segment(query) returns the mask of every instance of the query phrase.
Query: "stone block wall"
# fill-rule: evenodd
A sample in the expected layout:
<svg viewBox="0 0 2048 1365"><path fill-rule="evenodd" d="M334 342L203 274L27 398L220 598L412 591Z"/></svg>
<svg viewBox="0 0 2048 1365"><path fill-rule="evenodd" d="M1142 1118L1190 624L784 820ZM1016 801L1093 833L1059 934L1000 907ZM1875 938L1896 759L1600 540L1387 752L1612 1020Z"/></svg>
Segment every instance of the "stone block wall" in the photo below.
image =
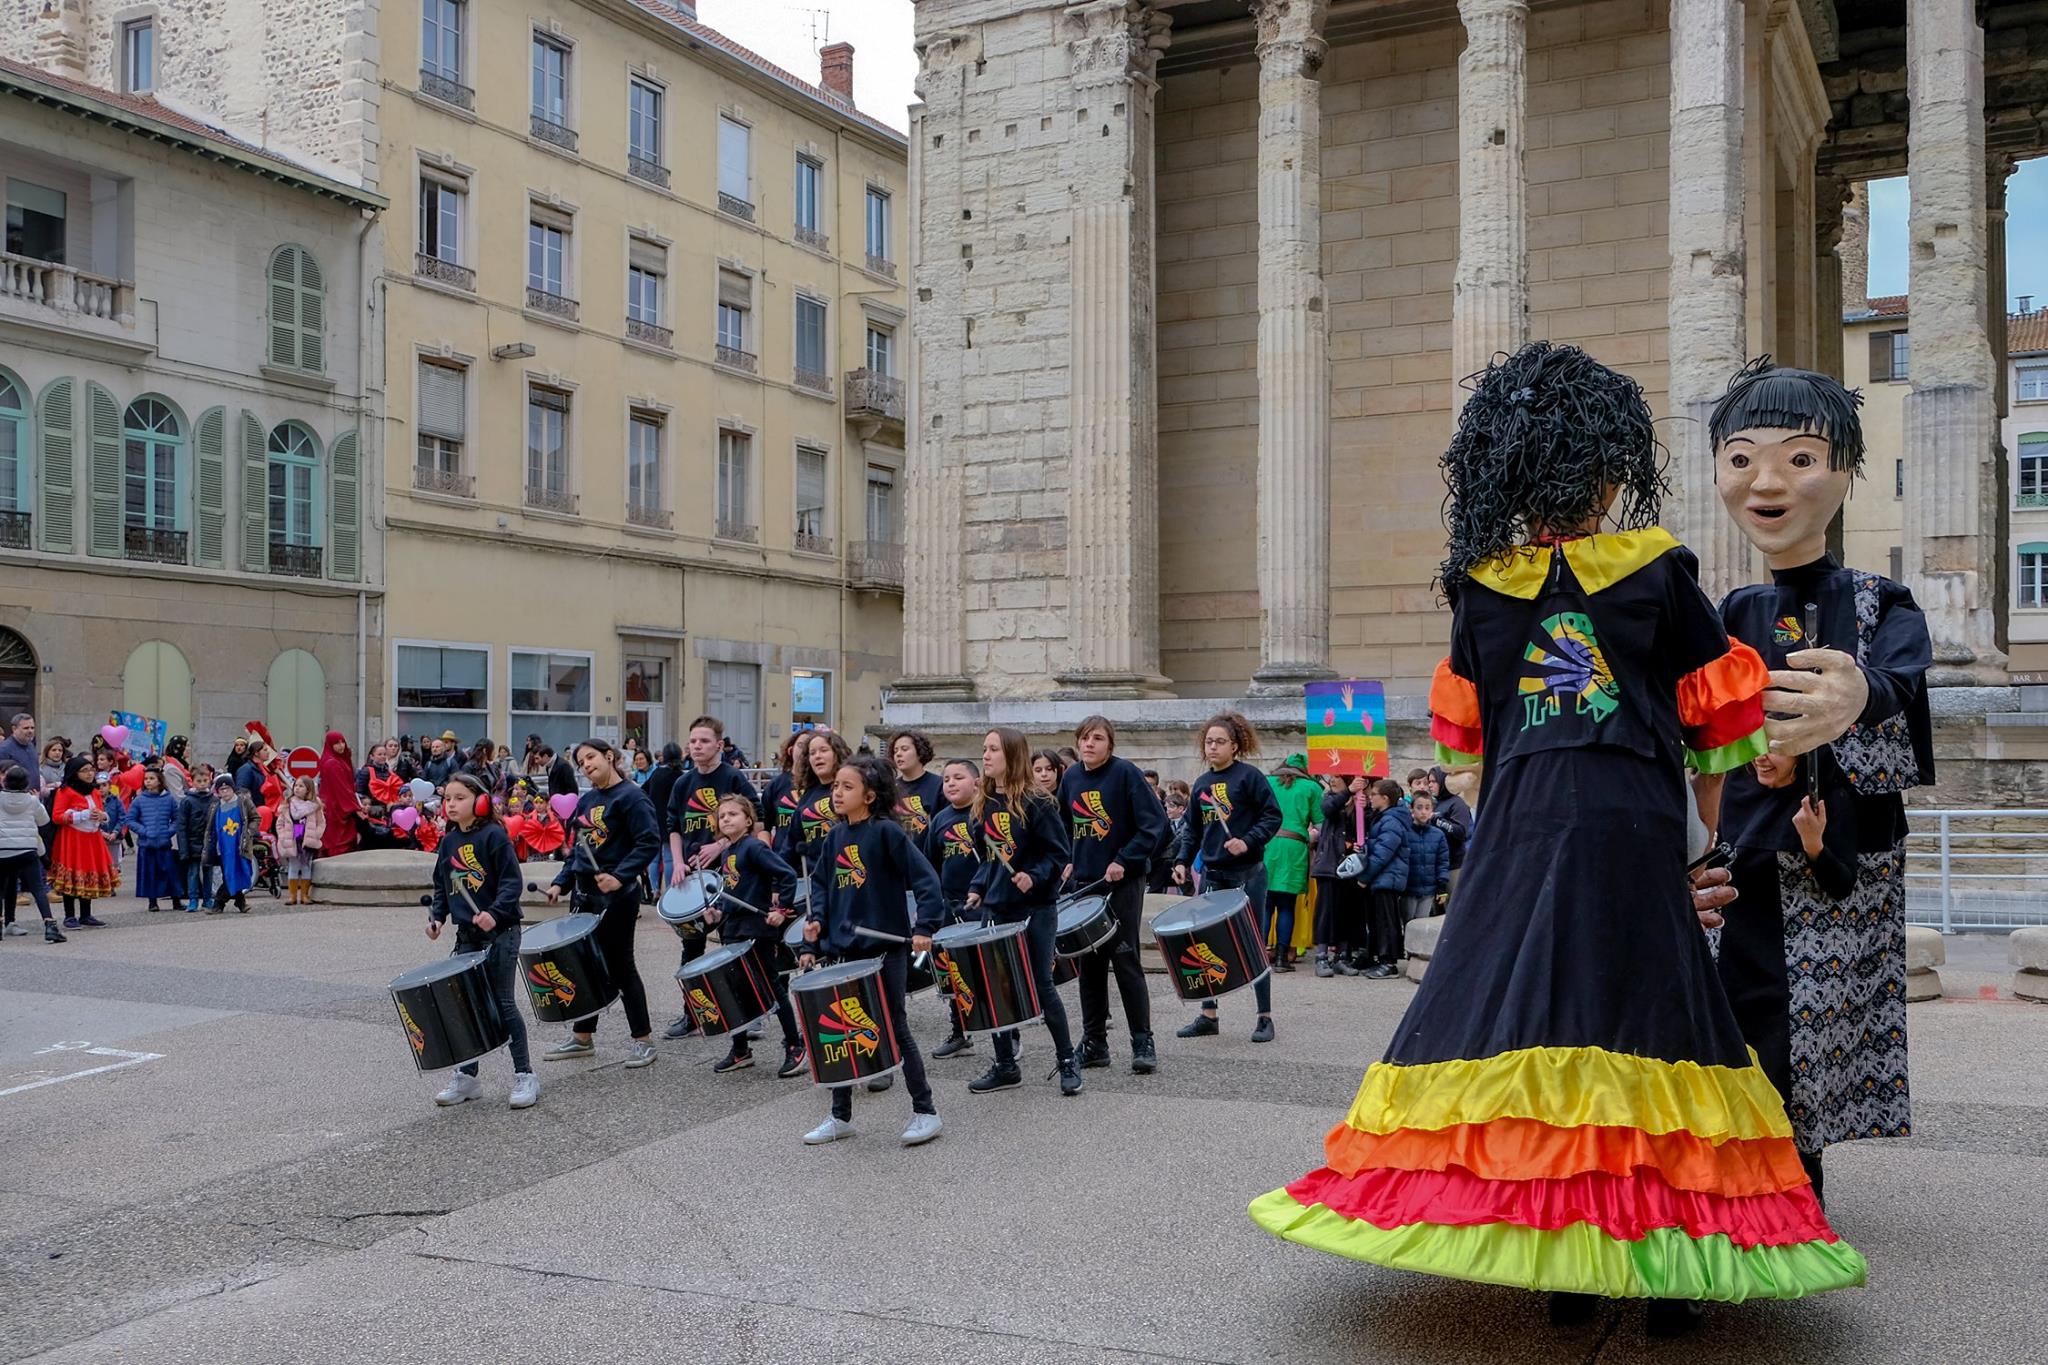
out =
<svg viewBox="0 0 2048 1365"><path fill-rule="evenodd" d="M1457 237L1457 57L1463 33L1454 26L1332 49L1322 71L1323 267L1330 310L1331 385L1332 665L1341 675L1384 678L1392 689L1420 692L1447 644L1449 621L1430 586L1442 554L1440 454L1451 433L1451 288ZM1158 103L1162 667L1183 695L1235 695L1259 663L1256 576L1256 64L1166 77ZM1662 416L1666 382L1668 41L1663 7L1644 0L1604 0L1530 15L1528 147L1531 336L1578 344L1637 377Z"/></svg>

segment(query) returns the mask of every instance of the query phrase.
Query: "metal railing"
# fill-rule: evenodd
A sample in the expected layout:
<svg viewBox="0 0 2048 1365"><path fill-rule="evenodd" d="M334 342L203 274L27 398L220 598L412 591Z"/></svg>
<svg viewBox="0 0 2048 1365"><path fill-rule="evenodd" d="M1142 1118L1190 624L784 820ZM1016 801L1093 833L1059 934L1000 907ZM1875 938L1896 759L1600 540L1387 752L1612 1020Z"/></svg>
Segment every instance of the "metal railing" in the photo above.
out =
<svg viewBox="0 0 2048 1365"><path fill-rule="evenodd" d="M901 542L881 541L858 541L849 546L848 569L851 579L858 585L901 589L904 582L904 546Z"/></svg>
<svg viewBox="0 0 2048 1365"><path fill-rule="evenodd" d="M721 344L716 346L716 361L720 365L742 370L750 374L757 373L758 359L755 354Z"/></svg>
<svg viewBox="0 0 2048 1365"><path fill-rule="evenodd" d="M25 510L0 510L0 549L30 550L32 544L32 513Z"/></svg>
<svg viewBox="0 0 2048 1365"><path fill-rule="evenodd" d="M416 252L415 263L415 273L418 277L431 280L468 292L475 292L475 274L473 270L436 256Z"/></svg>
<svg viewBox="0 0 2048 1365"><path fill-rule="evenodd" d="M571 321L577 320L579 310L577 301L551 291L529 285L526 291L526 306L530 310Z"/></svg>
<svg viewBox="0 0 2048 1365"><path fill-rule="evenodd" d="M2021 509L2039 509L2048 508L2048 492L2021 492L2016 499L2016 506Z"/></svg>
<svg viewBox="0 0 2048 1365"><path fill-rule="evenodd" d="M670 170L659 162L630 152L628 159L628 169L631 176L666 189L670 187Z"/></svg>
<svg viewBox="0 0 2048 1365"><path fill-rule="evenodd" d="M628 503L627 514L629 523L637 526L659 529L672 529L674 522L673 510L634 503Z"/></svg>
<svg viewBox="0 0 2048 1365"><path fill-rule="evenodd" d="M635 340L664 349L672 349L672 329L638 319L628 317L626 325L627 335Z"/></svg>
<svg viewBox="0 0 2048 1365"><path fill-rule="evenodd" d="M897 276L897 267L893 261L884 257L868 254L866 258L866 268L870 273L894 280Z"/></svg>
<svg viewBox="0 0 2048 1365"><path fill-rule="evenodd" d="M869 415L899 422L905 417L905 381L865 368L857 368L846 373L846 405L849 412L858 415Z"/></svg>
<svg viewBox="0 0 2048 1365"><path fill-rule="evenodd" d="M318 578L322 576L323 555L321 546L299 545L272 540L268 547L269 572L276 575Z"/></svg>
<svg viewBox="0 0 2048 1365"><path fill-rule="evenodd" d="M721 212L750 223L755 221L755 207L752 203L720 191L718 195L718 207Z"/></svg>
<svg viewBox="0 0 2048 1365"><path fill-rule="evenodd" d="M565 515L578 515L579 497L575 493L528 484L524 489L524 505L528 508Z"/></svg>
<svg viewBox="0 0 2048 1365"><path fill-rule="evenodd" d="M1979 810L1909 808L1908 815L1913 827L1906 842L1906 922L1938 928L1943 932L2001 932L2024 926L2048 924L2048 809Z"/></svg>
<svg viewBox="0 0 2048 1365"><path fill-rule="evenodd" d="M758 544L758 527L751 525L719 519L716 523L715 532L716 538L724 540L750 544Z"/></svg>
<svg viewBox="0 0 2048 1365"><path fill-rule="evenodd" d="M474 477L466 474L415 464L413 468L412 485L413 489L467 499L474 497Z"/></svg>
<svg viewBox="0 0 2048 1365"><path fill-rule="evenodd" d="M798 367L793 369L793 379L796 387L824 396L830 396L832 391L832 378L823 372Z"/></svg>
<svg viewBox="0 0 2048 1365"><path fill-rule="evenodd" d="M533 138L570 152L576 152L578 145L577 132L535 111L530 118L530 131Z"/></svg>
<svg viewBox="0 0 2048 1365"><path fill-rule="evenodd" d="M474 91L469 87L455 80L423 68L419 75L419 89L423 94L467 111L474 111Z"/></svg>
<svg viewBox="0 0 2048 1365"><path fill-rule="evenodd" d="M794 534L793 545L794 550L812 554L828 555L832 553L833 542L830 536L798 529Z"/></svg>
<svg viewBox="0 0 2048 1365"><path fill-rule="evenodd" d="M814 228L798 225L795 229L795 239L799 244L822 253L829 252L829 235Z"/></svg>
<svg viewBox="0 0 2048 1365"><path fill-rule="evenodd" d="M135 561L172 564L184 564L188 562L188 533L172 529L141 526L124 526L123 531L124 558Z"/></svg>

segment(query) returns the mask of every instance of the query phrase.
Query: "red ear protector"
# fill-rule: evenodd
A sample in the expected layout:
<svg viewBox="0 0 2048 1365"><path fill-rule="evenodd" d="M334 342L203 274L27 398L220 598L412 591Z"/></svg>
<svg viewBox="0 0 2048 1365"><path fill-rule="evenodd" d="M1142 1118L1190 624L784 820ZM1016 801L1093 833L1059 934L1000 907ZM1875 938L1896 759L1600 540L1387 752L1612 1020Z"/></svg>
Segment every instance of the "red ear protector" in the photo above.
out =
<svg viewBox="0 0 2048 1365"><path fill-rule="evenodd" d="M475 798L474 811L477 818L484 819L491 817L494 805L493 798L483 783L472 774L466 773L457 773L448 780L460 783L473 792Z"/></svg>

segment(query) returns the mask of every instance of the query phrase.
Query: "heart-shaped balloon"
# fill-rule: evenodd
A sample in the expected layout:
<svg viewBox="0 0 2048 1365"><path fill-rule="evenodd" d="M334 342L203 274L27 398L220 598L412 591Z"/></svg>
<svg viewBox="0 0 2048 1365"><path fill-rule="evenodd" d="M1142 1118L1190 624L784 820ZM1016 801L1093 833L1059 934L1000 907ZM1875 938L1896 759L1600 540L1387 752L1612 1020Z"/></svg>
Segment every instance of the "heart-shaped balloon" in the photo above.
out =
<svg viewBox="0 0 2048 1365"><path fill-rule="evenodd" d="M108 745L116 749L125 750L129 737L129 729L124 725L111 725L103 726L100 732L101 736Z"/></svg>
<svg viewBox="0 0 2048 1365"><path fill-rule="evenodd" d="M433 784L425 779L415 778L408 784L414 800L423 802L435 793Z"/></svg>
<svg viewBox="0 0 2048 1365"><path fill-rule="evenodd" d="M398 829L409 832L417 825L419 818L418 811L411 806L397 808L392 814L392 822Z"/></svg>
<svg viewBox="0 0 2048 1365"><path fill-rule="evenodd" d="M578 805L578 796L563 793L550 796L548 803L549 807L559 819L566 821L574 815Z"/></svg>

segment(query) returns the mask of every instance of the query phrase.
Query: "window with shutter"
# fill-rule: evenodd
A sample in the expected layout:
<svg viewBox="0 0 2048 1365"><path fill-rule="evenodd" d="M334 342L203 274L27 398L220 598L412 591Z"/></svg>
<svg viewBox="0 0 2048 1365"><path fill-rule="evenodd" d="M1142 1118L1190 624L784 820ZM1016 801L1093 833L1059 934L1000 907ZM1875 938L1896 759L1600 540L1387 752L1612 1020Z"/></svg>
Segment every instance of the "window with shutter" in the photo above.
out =
<svg viewBox="0 0 2048 1365"><path fill-rule="evenodd" d="M267 713L270 732L280 746L319 746L327 729L325 711L326 685L324 670L316 657L307 651L295 648L282 651L273 662L267 677Z"/></svg>
<svg viewBox="0 0 2048 1365"><path fill-rule="evenodd" d="M463 456L466 433L465 370L456 365L424 360L419 363L418 400L419 406L416 468L433 475L458 476L463 473ZM424 485L415 480L415 486L445 490L449 485L431 479Z"/></svg>
<svg viewBox="0 0 2048 1365"><path fill-rule="evenodd" d="M336 438L329 452L332 484L330 504L332 548L329 573L333 578L352 581L360 579L360 519L361 483L357 433L347 432Z"/></svg>
<svg viewBox="0 0 2048 1365"><path fill-rule="evenodd" d="M193 674L187 659L177 647L160 639L139 643L127 658L122 671L122 709L164 721L170 734L190 733L193 713Z"/></svg>
<svg viewBox="0 0 2048 1365"><path fill-rule="evenodd" d="M245 410L240 417L241 455L241 566L246 573L265 573L268 567L267 466L266 438L263 425L254 413Z"/></svg>
<svg viewBox="0 0 2048 1365"><path fill-rule="evenodd" d="M320 268L312 253L301 248L299 252L298 284L299 298L299 368L314 374L324 373L324 279Z"/></svg>
<svg viewBox="0 0 2048 1365"><path fill-rule="evenodd" d="M91 427L89 554L98 557L120 558L123 554L124 472L121 407L111 392L95 382L87 385Z"/></svg>
<svg viewBox="0 0 2048 1365"><path fill-rule="evenodd" d="M324 371L324 276L312 253L293 244L279 247L271 258L268 276L270 306L269 331L269 364L318 374Z"/></svg>
<svg viewBox="0 0 2048 1365"><path fill-rule="evenodd" d="M38 401L41 473L39 514L36 520L42 550L55 553L75 552L75 380L63 377L46 386Z"/></svg>
<svg viewBox="0 0 2048 1365"><path fill-rule="evenodd" d="M225 506L226 410L221 406L203 412L195 428L197 508L194 560L199 567L222 568L224 560Z"/></svg>

